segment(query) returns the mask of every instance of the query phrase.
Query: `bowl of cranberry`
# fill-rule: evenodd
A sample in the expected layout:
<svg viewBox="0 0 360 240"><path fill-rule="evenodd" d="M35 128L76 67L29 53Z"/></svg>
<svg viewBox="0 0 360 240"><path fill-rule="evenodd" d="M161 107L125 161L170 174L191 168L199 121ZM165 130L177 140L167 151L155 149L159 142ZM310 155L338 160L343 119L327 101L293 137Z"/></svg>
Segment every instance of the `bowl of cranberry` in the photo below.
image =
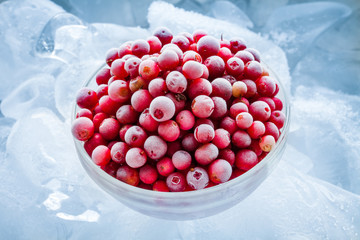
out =
<svg viewBox="0 0 360 240"><path fill-rule="evenodd" d="M186 220L202 218L219 213L236 205L253 192L269 175L277 165L284 151L289 128L290 110L289 100L280 79L261 61L261 55L256 49L248 47L242 38L218 39L201 30L197 30L191 34L185 32L174 35L165 26L155 30L152 36L123 43L117 48L110 48L106 54L104 64L86 81L75 97L71 128L77 152L82 165L88 174L102 189L125 205L141 213L158 218L174 220Z"/></svg>

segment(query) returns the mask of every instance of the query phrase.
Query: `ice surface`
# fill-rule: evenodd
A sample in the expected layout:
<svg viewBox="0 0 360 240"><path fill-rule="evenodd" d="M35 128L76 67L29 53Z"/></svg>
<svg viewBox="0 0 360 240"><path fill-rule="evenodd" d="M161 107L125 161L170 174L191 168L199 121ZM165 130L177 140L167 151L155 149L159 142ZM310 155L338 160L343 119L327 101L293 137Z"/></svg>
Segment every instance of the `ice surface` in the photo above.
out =
<svg viewBox="0 0 360 240"><path fill-rule="evenodd" d="M312 86L318 85L323 87L330 88L336 91L339 90L346 93L359 95L360 91L360 41L360 30L359 26L360 18L360 8L348 18L346 20L334 25L318 38L314 44L311 51L306 54L293 71L293 84L304 84Z"/></svg>
<svg viewBox="0 0 360 240"><path fill-rule="evenodd" d="M242 27L248 28L252 28L253 27L253 23L252 22L245 13L234 4L228 1L216 1L211 4L211 12L213 16L217 19L228 21Z"/></svg>
<svg viewBox="0 0 360 240"><path fill-rule="evenodd" d="M1 103L0 130L0 239L116 239L120 238L139 239L358 239L360 232L360 134L359 63L358 26L359 10L355 10L351 16L342 22L337 21L345 18L350 12L344 5L335 3L311 3L291 6L294 1L283 1L272 2L258 0L223 2L224 6L212 0L177 0L167 1L193 11L187 11L164 2L152 2L148 12L149 1L124 1L124 8L115 8L120 2L110 1L105 4L95 1L86 6L84 1L62 1L62 8L46 0L28 1L14 1L0 3L0 99ZM75 92L103 61L107 48L119 46L124 41L148 36L156 27L164 24L175 33L202 28L219 37L222 33L227 38L240 35L247 40L248 45L260 49L263 58L282 79L289 91L291 81L292 119L287 149L279 166L267 180L248 198L233 208L216 216L193 221L175 222L151 218L129 209L106 194L88 177L77 158L70 131L70 116ZM307 53L296 66L290 79L287 55L294 64L299 50L304 51L310 42ZM267 23L260 34L247 29L253 22L255 30ZM232 10L242 15L224 14L224 9L231 9L233 3L236 7ZM83 17L77 18L69 13L81 12ZM129 13L130 6L132 11L143 13L135 16ZM295 33L291 32L289 26L297 26ZM103 23L95 23L95 19L103 19ZM198 11L209 15L203 15L193 12ZM309 34L303 34L307 27ZM104 21L121 24L109 24Z"/></svg>
<svg viewBox="0 0 360 240"><path fill-rule="evenodd" d="M301 58L301 57L307 53L308 49L317 36L339 20L349 16L351 12L351 9L345 5L339 3L327 2L315 2L311 3L295 4L277 8L272 14L267 21L266 24L262 30L262 33L269 35L272 40L286 51L288 58L290 67L293 68Z"/></svg>
<svg viewBox="0 0 360 240"><path fill-rule="evenodd" d="M273 173L255 192L242 202L235 207L213 217L178 224L183 239L333 239L358 239L360 232L360 196L349 193L339 188L313 178L301 173L283 161ZM348 218L350 211L352 216Z"/></svg>
<svg viewBox="0 0 360 240"><path fill-rule="evenodd" d="M289 140L290 144L304 154L313 159L313 169L310 171L311 175L315 176L353 192L359 195L360 191L359 185L360 183L360 121L360 97L337 92L319 87L316 88L312 87L298 86L295 92L292 104L292 111L293 115L292 130Z"/></svg>

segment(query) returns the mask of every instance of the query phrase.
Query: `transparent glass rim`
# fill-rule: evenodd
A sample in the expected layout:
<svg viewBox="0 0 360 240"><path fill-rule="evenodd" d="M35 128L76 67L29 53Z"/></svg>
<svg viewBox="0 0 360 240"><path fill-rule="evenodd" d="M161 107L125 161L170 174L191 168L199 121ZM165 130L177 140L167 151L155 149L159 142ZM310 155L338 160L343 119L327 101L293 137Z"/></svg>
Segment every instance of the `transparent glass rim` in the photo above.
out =
<svg viewBox="0 0 360 240"><path fill-rule="evenodd" d="M83 142L74 138L75 147L83 157L84 157L88 164L101 178L110 183L133 194L140 195L143 197L168 199L179 198L192 198L203 197L207 195L211 195L220 190L229 189L236 185L240 184L247 181L252 177L253 173L264 167L267 164L275 159L286 143L286 139L290 125L290 99L287 92L276 73L265 64L268 68L270 75L276 79L283 95L283 109L285 112L286 119L280 135L274 147L267 155L267 156L252 168L241 175L224 183L207 188L198 190L183 192L164 192L149 190L133 186L123 182L115 178L107 173L94 163L83 147ZM89 85L99 71L107 65L102 63L101 66L83 83L82 87L89 86ZM71 122L75 119L77 110L78 108L74 100L71 117Z"/></svg>

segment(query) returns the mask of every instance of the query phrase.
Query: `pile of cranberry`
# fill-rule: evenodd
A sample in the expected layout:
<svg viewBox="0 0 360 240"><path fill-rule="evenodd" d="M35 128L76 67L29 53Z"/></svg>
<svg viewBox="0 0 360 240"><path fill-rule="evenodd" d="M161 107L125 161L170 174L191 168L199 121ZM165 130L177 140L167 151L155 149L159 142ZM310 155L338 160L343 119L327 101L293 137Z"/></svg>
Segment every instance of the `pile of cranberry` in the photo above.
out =
<svg viewBox="0 0 360 240"><path fill-rule="evenodd" d="M253 48L248 48L242 38L218 39L201 30L197 30L192 34L185 32L174 35L165 26L155 30L153 35L145 40L141 39L124 43L118 48L111 48L106 55L106 66L96 74L97 89L84 87L78 91L76 98L78 110L72 124L72 133L75 138L84 142L84 148L94 162L110 175L128 184L150 190L172 192L198 190L226 182L242 174L252 168L269 153L278 139L285 121L282 101L276 96L279 90L278 81L270 75L265 65L261 62L259 52Z"/></svg>

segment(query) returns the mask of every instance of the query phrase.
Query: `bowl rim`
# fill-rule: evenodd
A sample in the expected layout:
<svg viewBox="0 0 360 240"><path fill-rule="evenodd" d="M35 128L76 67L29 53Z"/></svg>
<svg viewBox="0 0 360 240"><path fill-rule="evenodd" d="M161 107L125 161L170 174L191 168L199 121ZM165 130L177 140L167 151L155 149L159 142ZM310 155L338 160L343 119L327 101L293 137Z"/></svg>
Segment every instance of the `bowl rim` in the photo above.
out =
<svg viewBox="0 0 360 240"><path fill-rule="evenodd" d="M94 171L102 178L113 185L117 186L124 189L128 192L145 197L154 198L192 198L201 197L212 194L220 190L229 189L236 185L240 184L241 182L245 182L252 177L253 173L258 171L265 166L269 162L273 161L276 156L286 144L286 140L290 125L290 113L291 111L289 93L285 88L277 74L263 61L261 63L265 65L270 74L270 76L276 79L284 99L283 100L283 109L285 109L285 122L280 135L273 148L262 160L253 167L242 174L226 182L207 188L197 190L181 192L164 192L145 189L125 183L108 174L99 166L94 163L83 147L83 142L73 137L76 149L83 156ZM89 78L84 81L81 87L87 87L96 76L101 69L107 66L106 62L100 66ZM75 100L72 107L71 120L71 125L76 117L76 111L79 107L77 105ZM89 177L94 181L95 181L92 176ZM85 168L86 173L89 175ZM106 190L100 188L104 191Z"/></svg>

